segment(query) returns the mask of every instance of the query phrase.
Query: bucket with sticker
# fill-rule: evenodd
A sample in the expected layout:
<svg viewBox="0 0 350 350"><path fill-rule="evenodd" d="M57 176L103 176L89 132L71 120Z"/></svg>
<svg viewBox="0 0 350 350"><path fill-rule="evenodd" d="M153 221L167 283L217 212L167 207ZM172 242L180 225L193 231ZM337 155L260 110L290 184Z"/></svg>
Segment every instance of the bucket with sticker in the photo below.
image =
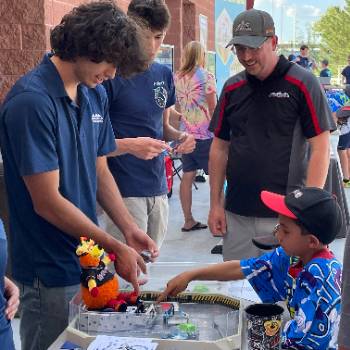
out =
<svg viewBox="0 0 350 350"><path fill-rule="evenodd" d="M249 306L245 309L247 320L247 342L249 350L276 350L280 349L281 326L284 309L280 305L263 303L261 304L254 304Z"/></svg>

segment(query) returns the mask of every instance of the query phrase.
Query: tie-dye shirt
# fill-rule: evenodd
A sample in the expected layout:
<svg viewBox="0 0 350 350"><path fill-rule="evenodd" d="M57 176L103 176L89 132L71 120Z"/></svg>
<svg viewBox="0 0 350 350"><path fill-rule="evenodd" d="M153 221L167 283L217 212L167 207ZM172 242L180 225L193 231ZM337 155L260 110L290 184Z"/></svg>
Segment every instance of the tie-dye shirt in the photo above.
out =
<svg viewBox="0 0 350 350"><path fill-rule="evenodd" d="M187 75L181 76L180 72L175 74L174 80L176 91L176 98L181 110L183 125L186 131L194 135L195 139L208 139L213 137L213 135L208 129L211 118L208 107L206 96L212 93L216 93L216 88L215 77L209 72L203 68L197 67L197 68L192 76Z"/></svg>
<svg viewBox="0 0 350 350"><path fill-rule="evenodd" d="M285 300L292 319L286 323L282 333L282 349L302 349L335 350L337 346L337 336L340 318L341 300L341 265L329 250L325 249L316 255L306 264L302 265L298 258L288 256L281 246L274 251L257 258L252 258L241 261L241 267L244 274L263 302L272 303Z"/></svg>

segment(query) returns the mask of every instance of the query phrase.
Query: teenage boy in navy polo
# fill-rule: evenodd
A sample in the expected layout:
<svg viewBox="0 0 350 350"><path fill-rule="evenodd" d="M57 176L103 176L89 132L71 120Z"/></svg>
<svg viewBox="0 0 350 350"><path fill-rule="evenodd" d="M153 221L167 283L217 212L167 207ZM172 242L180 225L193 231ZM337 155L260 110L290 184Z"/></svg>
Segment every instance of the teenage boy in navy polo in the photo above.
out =
<svg viewBox="0 0 350 350"><path fill-rule="evenodd" d="M132 283L137 292L139 287L137 279L138 269L145 271L145 264L138 252L147 248L155 258L158 253L155 243L137 226L125 207L113 178L107 166L106 155L115 150L115 140L108 116L107 97L104 89L100 84L105 80L114 77L116 72L126 75L144 70L149 60L144 56L137 25L130 19L111 1L99 1L79 6L63 17L62 22L51 31L52 54L45 55L40 65L20 79L8 94L1 111L0 128L1 144L7 190L9 200L12 271L21 288L21 332L22 349L46 350L68 324L68 303L79 288L80 268L75 252L79 237L83 235L90 237L116 256L115 267L118 274ZM124 234L129 246L121 243L97 226L96 199Z"/></svg>
<svg viewBox="0 0 350 350"><path fill-rule="evenodd" d="M262 202L269 208L279 214L279 222L275 231L280 247L271 252L256 258L251 258L243 260L233 260L207 267L184 272L168 282L166 290L159 296L159 301L164 300L167 295L174 296L187 288L188 283L194 280L218 280L225 281L247 279L263 302L270 303L281 301L286 301L291 318L285 325L282 334L282 348L289 349L300 349L335 350L337 346L337 337L341 305L340 283L341 279L341 266L332 253L328 250L328 244L332 242L341 228L342 222L341 210L334 197L322 189L309 187L300 190L296 190L285 196L263 190L261 196Z"/></svg>
<svg viewBox="0 0 350 350"><path fill-rule="evenodd" d="M180 153L192 152L195 145L194 137L173 128L169 123L170 108L175 102L175 91L172 73L168 67L153 61L146 71L129 79L125 79L118 76L114 79L104 83L108 96L110 107L109 111L112 125L117 141L117 157L108 158L109 167L120 190L125 204L139 225L160 247L162 243L166 232L168 219L168 209L167 186L165 172L164 151L170 150L164 141L177 140L182 142L176 150ZM147 54L150 61L154 60L164 39L170 20L170 14L167 6L163 0L131 0L128 9L128 15L141 24L147 45ZM123 239L113 222L105 218L108 232L113 232L118 239Z"/></svg>

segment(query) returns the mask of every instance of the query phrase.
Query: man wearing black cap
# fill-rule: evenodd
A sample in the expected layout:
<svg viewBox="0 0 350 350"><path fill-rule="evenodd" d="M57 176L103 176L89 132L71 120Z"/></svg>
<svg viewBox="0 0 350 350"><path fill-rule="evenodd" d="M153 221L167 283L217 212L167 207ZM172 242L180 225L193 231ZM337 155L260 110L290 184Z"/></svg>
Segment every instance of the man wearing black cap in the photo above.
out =
<svg viewBox="0 0 350 350"><path fill-rule="evenodd" d="M262 191L261 200L269 209L279 214L279 223L276 228L275 232L278 242L281 246L273 251L259 257L242 260L233 260L207 267L184 272L168 282L166 290L161 294L159 300L163 300L168 295L176 295L187 288L188 283L194 280L218 280L222 281L237 280L246 278L264 303L274 303L280 301L286 301L291 318L285 325L282 335L282 349L300 349L335 350L337 346L337 331L340 317L341 301L340 285L341 281L341 266L327 246L334 239L341 229L342 221L341 210L334 197L330 193L318 188L310 187L300 190L296 190L285 196L267 191Z"/></svg>
<svg viewBox="0 0 350 350"><path fill-rule="evenodd" d="M233 25L233 38L229 43L245 70L227 80L214 113L210 127L215 134L210 154L210 172L211 202L208 222L213 236L223 236L223 260L240 259L259 255L260 251L252 245L251 239L259 235L267 235L276 223L276 214L264 206L259 197L260 191L264 189L283 194L305 186L324 187L329 164L329 131L336 128L323 92L315 76L306 70L276 54L277 41L273 20L269 14L263 11L252 9L239 14L235 19ZM222 205L222 188L226 176L228 184L224 209Z"/></svg>

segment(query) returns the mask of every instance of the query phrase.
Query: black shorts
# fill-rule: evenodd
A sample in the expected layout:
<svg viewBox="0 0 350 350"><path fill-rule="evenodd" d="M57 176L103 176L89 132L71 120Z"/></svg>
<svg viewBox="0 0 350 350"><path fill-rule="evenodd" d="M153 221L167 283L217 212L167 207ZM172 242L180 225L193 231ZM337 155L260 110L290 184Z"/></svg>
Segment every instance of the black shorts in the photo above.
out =
<svg viewBox="0 0 350 350"><path fill-rule="evenodd" d="M189 172L194 171L198 169L203 169L206 174L208 174L208 169L209 153L211 144L213 139L209 139L201 140L196 138L196 146L195 150L191 153L182 155L183 172Z"/></svg>
<svg viewBox="0 0 350 350"><path fill-rule="evenodd" d="M339 150L345 150L350 148L350 133L346 133L348 134L340 135L337 148Z"/></svg>

